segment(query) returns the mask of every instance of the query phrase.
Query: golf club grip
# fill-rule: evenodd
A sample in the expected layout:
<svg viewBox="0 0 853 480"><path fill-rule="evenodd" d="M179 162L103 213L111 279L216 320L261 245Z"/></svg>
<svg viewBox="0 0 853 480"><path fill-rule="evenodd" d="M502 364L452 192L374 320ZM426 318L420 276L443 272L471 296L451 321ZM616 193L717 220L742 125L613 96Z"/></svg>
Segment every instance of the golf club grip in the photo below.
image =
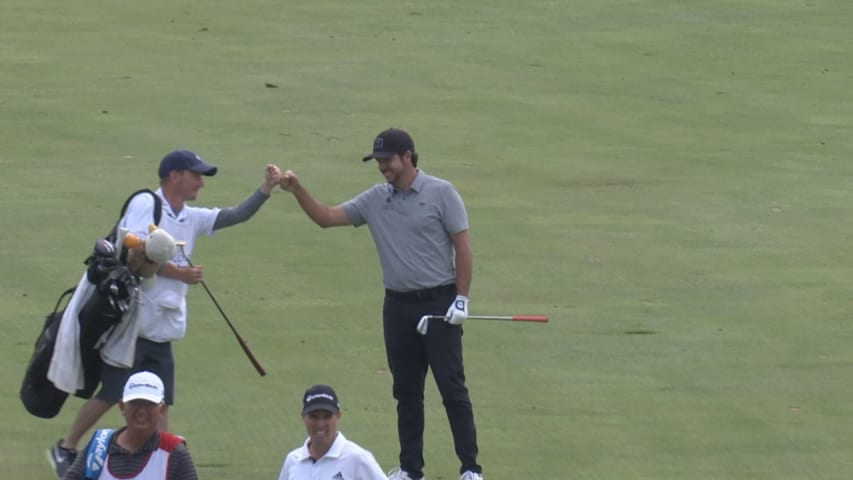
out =
<svg viewBox="0 0 853 480"><path fill-rule="evenodd" d="M266 374L265 370L254 356L248 347L248 345L233 325L204 281L200 281L201 284L228 325L246 355L257 371L261 376L265 376Z"/></svg>
<svg viewBox="0 0 853 480"><path fill-rule="evenodd" d="M549 319L548 316L526 315L519 316L513 316L511 321L539 322L548 322Z"/></svg>
<svg viewBox="0 0 853 480"><path fill-rule="evenodd" d="M248 358L260 376L265 376L266 372L259 362L254 356L248 347L244 339L235 332L235 335L241 347Z"/></svg>

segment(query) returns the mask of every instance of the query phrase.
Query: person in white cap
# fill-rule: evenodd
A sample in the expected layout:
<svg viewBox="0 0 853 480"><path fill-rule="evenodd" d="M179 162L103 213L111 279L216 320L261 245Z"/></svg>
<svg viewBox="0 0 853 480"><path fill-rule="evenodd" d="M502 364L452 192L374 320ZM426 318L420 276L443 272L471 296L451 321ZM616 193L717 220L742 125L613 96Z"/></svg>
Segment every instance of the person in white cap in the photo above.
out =
<svg viewBox="0 0 853 480"><path fill-rule="evenodd" d="M371 453L345 437L337 428L337 423L341 416L340 404L334 390L328 385L315 385L304 392L302 406L302 418L308 437L302 446L293 450L286 456L278 480L311 480L318 479L341 480L388 480Z"/></svg>
<svg viewBox="0 0 853 480"><path fill-rule="evenodd" d="M187 310L186 297L189 285L199 284L203 277L203 269L200 265L189 266L196 239L201 236L212 236L217 231L249 220L269 198L272 189L278 184L281 173L278 166L270 164L265 166L263 183L239 205L227 208L207 208L188 205L187 202L195 201L204 184L204 178L217 174L217 167L207 163L194 151L179 149L164 156L159 165L160 188L153 193L160 198L162 212L158 226L184 245L157 270L156 281L143 283L139 308L139 329L135 347L135 361L131 369L120 368L104 363L101 372L101 389L83 404L66 435L47 450L47 459L59 479L77 455L76 447L85 434L119 399L122 386L129 375L135 371L148 370L156 372L165 383L165 407L160 418L160 429L164 431L168 429L168 407L174 403L175 368L172 343L184 337L187 326ZM152 195L137 195L130 202L118 226L137 236L146 237L156 203Z"/></svg>
<svg viewBox="0 0 853 480"><path fill-rule="evenodd" d="M198 476L184 438L165 432L158 431L158 421L165 410L163 381L155 374L147 370L132 375L125 384L119 406L126 425L118 430L105 429L97 430L88 444L84 455L79 455L61 479L68 480L84 480L88 479L113 480L133 478L140 480L195 480Z"/></svg>

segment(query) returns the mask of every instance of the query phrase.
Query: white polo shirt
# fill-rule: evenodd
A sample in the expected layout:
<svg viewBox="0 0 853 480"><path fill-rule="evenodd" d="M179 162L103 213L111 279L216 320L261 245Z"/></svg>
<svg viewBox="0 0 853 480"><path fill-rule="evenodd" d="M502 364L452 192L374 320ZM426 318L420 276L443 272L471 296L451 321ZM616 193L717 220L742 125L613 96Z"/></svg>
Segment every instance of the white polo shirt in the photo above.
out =
<svg viewBox="0 0 853 480"><path fill-rule="evenodd" d="M184 337L186 330L186 304L187 284L178 280L158 275L152 284L143 283L140 296L139 307L140 337L157 342L173 341ZM195 207L186 205L178 212L174 212L159 188L155 193L162 199L162 212L159 227L167 231L176 240L186 242L183 251L191 258L196 238L203 235L210 236L214 234L213 227L220 209ZM148 226L153 220L154 199L149 195L134 196L120 224L131 232L144 237L148 235ZM189 265L179 247L170 261L179 266Z"/></svg>
<svg viewBox="0 0 853 480"><path fill-rule="evenodd" d="M278 480L387 480L386 476L371 453L353 442L346 439L342 433L338 432L335 440L327 453L315 462L310 456L308 449L310 438L306 440L303 446L292 451L286 456Z"/></svg>

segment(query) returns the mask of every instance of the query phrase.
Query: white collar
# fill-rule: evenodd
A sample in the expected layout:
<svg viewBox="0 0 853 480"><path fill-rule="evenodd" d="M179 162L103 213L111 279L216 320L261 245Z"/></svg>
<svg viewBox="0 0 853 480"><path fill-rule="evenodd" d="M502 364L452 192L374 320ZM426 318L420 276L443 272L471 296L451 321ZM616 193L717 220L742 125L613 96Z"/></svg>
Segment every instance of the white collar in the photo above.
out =
<svg viewBox="0 0 853 480"><path fill-rule="evenodd" d="M337 432L335 440L326 453L320 459L316 459L316 463L325 458L339 458L342 454L346 439L341 431ZM305 440L299 456L299 461L312 460L308 447L310 441L310 437Z"/></svg>

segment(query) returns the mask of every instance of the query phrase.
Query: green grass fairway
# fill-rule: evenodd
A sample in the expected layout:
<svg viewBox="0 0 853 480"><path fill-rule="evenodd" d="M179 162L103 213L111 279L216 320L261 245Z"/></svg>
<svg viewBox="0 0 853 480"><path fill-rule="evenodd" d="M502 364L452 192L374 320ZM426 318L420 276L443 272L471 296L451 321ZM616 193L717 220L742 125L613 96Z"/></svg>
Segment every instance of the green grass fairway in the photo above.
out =
<svg viewBox="0 0 853 480"><path fill-rule="evenodd" d="M0 270L0 359L3 479L51 479L43 450L64 434L82 401L71 398L58 418L43 421L25 413L17 391L40 324L60 292L77 281L95 238L107 232L128 192L155 185L158 160L173 147L192 148L221 169L201 193L198 205L232 206L259 185L266 162L293 169L320 200L339 203L381 180L374 165L360 162L377 131L395 125L411 130L425 171L454 181L469 210L475 261L472 314L550 314L549 325L468 321L464 332L466 364L486 479L694 479L848 479L853 468L853 335L851 331L853 272L853 101L853 3L839 0L633 1L594 0L465 2L365 0L200 2L194 0L137 2L4 0L0 6ZM290 195L278 190L252 221L199 242L193 262L205 266L207 283L269 373L258 378L202 288L191 289L188 337L176 344L178 386L170 430L186 436L202 479L276 479L284 454L305 438L297 408L303 388L318 382L334 384L345 404L340 430L373 452L385 470L397 465L396 413L381 338L381 278L367 229L318 229L304 216ZM458 466L439 395L430 378L427 391L426 471L428 480L456 480ZM101 424L116 427L122 418L113 410Z"/></svg>

